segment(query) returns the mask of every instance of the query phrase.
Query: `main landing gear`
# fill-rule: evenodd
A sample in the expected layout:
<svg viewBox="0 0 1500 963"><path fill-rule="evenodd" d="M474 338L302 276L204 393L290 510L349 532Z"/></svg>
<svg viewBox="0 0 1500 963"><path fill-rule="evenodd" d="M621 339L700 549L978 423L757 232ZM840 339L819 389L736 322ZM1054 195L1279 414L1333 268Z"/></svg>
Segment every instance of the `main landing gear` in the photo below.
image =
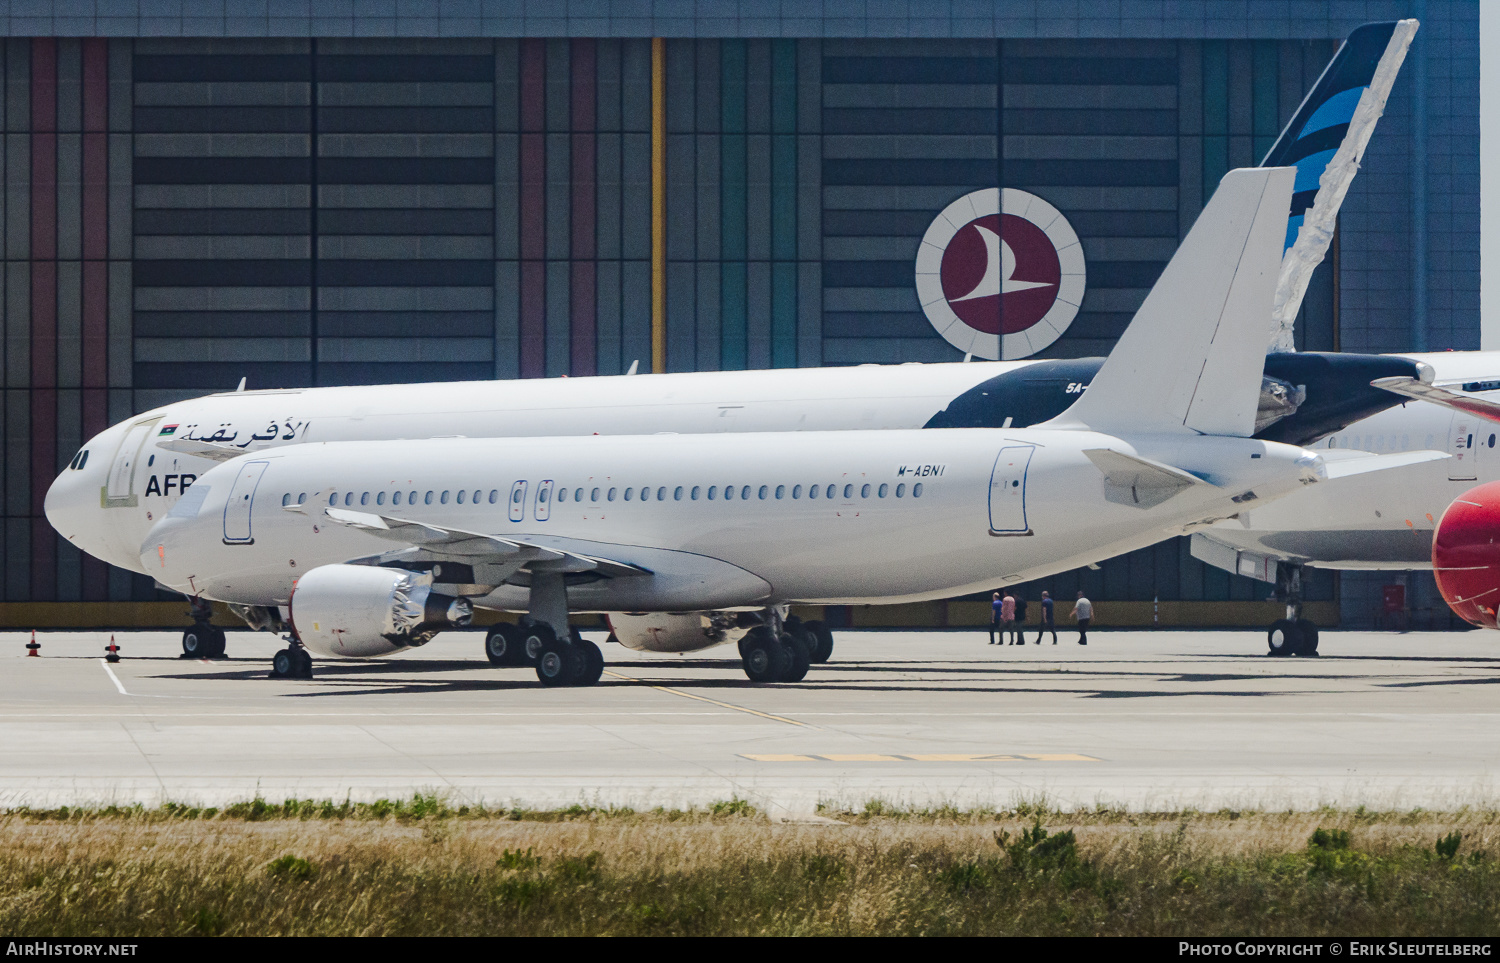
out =
<svg viewBox="0 0 1500 963"><path fill-rule="evenodd" d="M181 644L184 658L221 658L225 652L226 638L223 630L211 624L212 610L211 604L201 599L191 597L189 614L194 620L193 625L184 631Z"/></svg>
<svg viewBox="0 0 1500 963"><path fill-rule="evenodd" d="M755 682L799 682L806 676L811 664L826 662L831 655L833 644L832 636L825 624L819 621L803 622L799 617L786 617L784 607L767 608L762 624L751 629L740 641L739 648L746 677Z"/></svg>
<svg viewBox="0 0 1500 963"><path fill-rule="evenodd" d="M1277 567L1276 587L1272 599L1285 604L1287 617L1273 621L1268 630L1269 657L1284 657L1298 655L1305 657L1317 657L1319 640L1318 629L1315 623L1302 617L1301 565L1278 562Z"/></svg>
<svg viewBox="0 0 1500 963"><path fill-rule="evenodd" d="M532 570L528 613L518 625L497 625L486 635L486 654L493 665L534 665L538 679L544 687L592 686L601 679L605 665L602 652L596 644L583 638L579 630L568 625L565 576L562 572L540 572Z"/></svg>

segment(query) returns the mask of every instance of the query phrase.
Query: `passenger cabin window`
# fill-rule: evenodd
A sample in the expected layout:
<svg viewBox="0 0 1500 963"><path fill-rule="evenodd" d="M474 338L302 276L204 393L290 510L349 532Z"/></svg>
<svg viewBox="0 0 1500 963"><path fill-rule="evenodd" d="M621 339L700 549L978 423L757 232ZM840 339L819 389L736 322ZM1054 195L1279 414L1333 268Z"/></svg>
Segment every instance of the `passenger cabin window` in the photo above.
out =
<svg viewBox="0 0 1500 963"><path fill-rule="evenodd" d="M424 504L431 505L433 501L434 492L429 490L425 493L424 500Z"/></svg>
<svg viewBox="0 0 1500 963"><path fill-rule="evenodd" d="M290 505L290 493L288 493L283 495L283 497L280 504L284 507Z"/></svg>
<svg viewBox="0 0 1500 963"><path fill-rule="evenodd" d="M889 487L887 483L881 483L877 492L878 498L883 498L887 497Z"/></svg>
<svg viewBox="0 0 1500 963"><path fill-rule="evenodd" d="M607 501L612 502L615 500L617 491L616 487L612 487L608 489L607 497Z"/></svg>
<svg viewBox="0 0 1500 963"><path fill-rule="evenodd" d="M675 486L673 498L678 501L682 500L684 490L682 486Z"/></svg>
<svg viewBox="0 0 1500 963"><path fill-rule="evenodd" d="M843 492L843 496L846 500L852 498L853 494L853 484L845 484Z"/></svg>
<svg viewBox="0 0 1500 963"><path fill-rule="evenodd" d="M461 505L465 503L466 491L460 490L457 494L457 499L456 497L457 504Z"/></svg>
<svg viewBox="0 0 1500 963"><path fill-rule="evenodd" d="M386 493L382 492L377 493L376 500L376 505L384 505L386 498Z"/></svg>
<svg viewBox="0 0 1500 963"><path fill-rule="evenodd" d="M897 498L904 497L906 485L903 483L899 483L896 487L895 493Z"/></svg>
<svg viewBox="0 0 1500 963"><path fill-rule="evenodd" d="M709 486L707 493L707 500L715 500L717 491L717 486Z"/></svg>
<svg viewBox="0 0 1500 963"><path fill-rule="evenodd" d="M870 496L871 488L870 484L864 484L861 488L860 494L862 498L867 498Z"/></svg>
<svg viewBox="0 0 1500 963"><path fill-rule="evenodd" d="M700 493L700 486L693 486L691 490L691 500L698 500Z"/></svg>
<svg viewBox="0 0 1500 963"><path fill-rule="evenodd" d="M402 504L402 497L403 493L397 490L392 497L392 505L398 505Z"/></svg>
<svg viewBox="0 0 1500 963"><path fill-rule="evenodd" d="M815 485L809 487L808 495L810 499L817 499L819 496L821 491L820 486Z"/></svg>
<svg viewBox="0 0 1500 963"><path fill-rule="evenodd" d="M566 502L568 498L568 490L564 487L559 489L557 499L558 502Z"/></svg>
<svg viewBox="0 0 1500 963"><path fill-rule="evenodd" d="M667 490L665 486L662 486L657 488L656 496L656 500L663 501L666 499L666 492Z"/></svg>
<svg viewBox="0 0 1500 963"><path fill-rule="evenodd" d="M444 489L440 496L440 504L447 504L449 500L450 492Z"/></svg>
<svg viewBox="0 0 1500 963"><path fill-rule="evenodd" d="M800 499L802 492L802 485L794 485L792 491L792 499Z"/></svg>
<svg viewBox="0 0 1500 963"><path fill-rule="evenodd" d="M599 499L601 493L600 489L596 487L592 489L590 498L591 502L597 502Z"/></svg>
<svg viewBox="0 0 1500 963"><path fill-rule="evenodd" d="M825 493L826 497L831 499L836 497L836 485L832 484L829 484Z"/></svg>
<svg viewBox="0 0 1500 963"><path fill-rule="evenodd" d="M369 497L370 497L368 492L363 492L360 497L360 506L367 506L369 502Z"/></svg>
<svg viewBox="0 0 1500 963"><path fill-rule="evenodd" d="M779 500L784 498L786 487L784 484L776 486L775 494L775 498Z"/></svg>
<svg viewBox="0 0 1500 963"><path fill-rule="evenodd" d="M915 483L912 490L913 497L921 497L923 490L923 483Z"/></svg>
<svg viewBox="0 0 1500 963"><path fill-rule="evenodd" d="M633 487L627 487L624 492L624 500L628 501L632 500L633 492L634 491Z"/></svg>
<svg viewBox="0 0 1500 963"><path fill-rule="evenodd" d="M498 490L490 490L488 497L488 504L497 504L499 495Z"/></svg>

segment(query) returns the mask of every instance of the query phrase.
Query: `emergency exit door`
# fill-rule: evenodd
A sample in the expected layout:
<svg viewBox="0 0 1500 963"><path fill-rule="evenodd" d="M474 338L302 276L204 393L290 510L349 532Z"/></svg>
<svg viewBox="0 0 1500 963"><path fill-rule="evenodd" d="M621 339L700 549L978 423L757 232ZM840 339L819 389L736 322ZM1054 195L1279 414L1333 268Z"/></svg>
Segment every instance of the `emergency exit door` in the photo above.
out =
<svg viewBox="0 0 1500 963"><path fill-rule="evenodd" d="M1031 535L1026 512L1026 484L1029 465L1036 446L1006 446L1000 450L993 469L989 492L989 527L991 535Z"/></svg>
<svg viewBox="0 0 1500 963"><path fill-rule="evenodd" d="M253 544L252 513L254 496L262 475L268 466L268 462L258 461L243 465L232 486L224 512L223 541L227 544Z"/></svg>
<svg viewBox="0 0 1500 963"><path fill-rule="evenodd" d="M1486 423L1466 412L1456 411L1453 416L1450 427L1450 434L1448 467L1450 480L1477 480L1478 436Z"/></svg>

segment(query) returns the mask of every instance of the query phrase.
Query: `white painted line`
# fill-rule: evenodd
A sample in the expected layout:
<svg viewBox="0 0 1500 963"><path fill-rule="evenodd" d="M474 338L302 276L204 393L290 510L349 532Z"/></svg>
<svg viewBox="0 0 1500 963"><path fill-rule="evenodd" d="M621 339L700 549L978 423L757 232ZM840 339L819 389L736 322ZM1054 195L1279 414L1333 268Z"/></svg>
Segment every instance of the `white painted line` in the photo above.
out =
<svg viewBox="0 0 1500 963"><path fill-rule="evenodd" d="M116 687L120 694L129 696L129 694L106 660L101 658L99 661L104 670Z"/></svg>

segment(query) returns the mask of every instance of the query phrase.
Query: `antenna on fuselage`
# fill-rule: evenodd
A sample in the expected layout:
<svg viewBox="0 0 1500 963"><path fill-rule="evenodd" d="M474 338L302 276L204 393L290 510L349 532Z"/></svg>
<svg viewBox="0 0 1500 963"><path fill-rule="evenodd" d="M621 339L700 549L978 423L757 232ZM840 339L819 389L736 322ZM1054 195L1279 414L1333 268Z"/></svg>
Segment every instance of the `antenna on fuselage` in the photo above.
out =
<svg viewBox="0 0 1500 963"><path fill-rule="evenodd" d="M234 392L242 392L246 389L247 378L242 376Z"/></svg>
<svg viewBox="0 0 1500 963"><path fill-rule="evenodd" d="M635 359L625 374L628 376L638 374L639 359Z"/></svg>

